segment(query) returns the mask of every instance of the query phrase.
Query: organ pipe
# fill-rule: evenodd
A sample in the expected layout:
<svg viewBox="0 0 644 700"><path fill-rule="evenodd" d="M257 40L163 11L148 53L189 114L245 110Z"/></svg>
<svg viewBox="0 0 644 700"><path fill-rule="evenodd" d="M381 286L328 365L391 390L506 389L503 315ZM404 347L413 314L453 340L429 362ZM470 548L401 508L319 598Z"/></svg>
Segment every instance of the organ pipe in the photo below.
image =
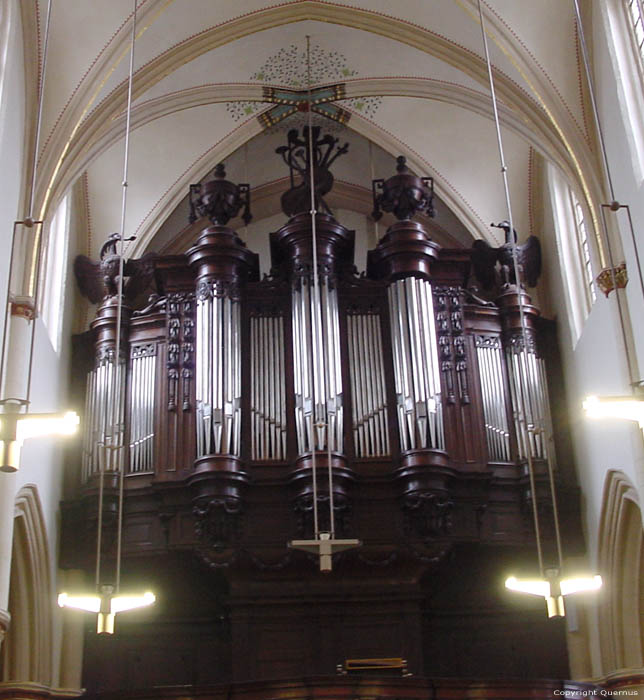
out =
<svg viewBox="0 0 644 700"><path fill-rule="evenodd" d="M427 280L412 277L397 280L390 285L388 291L397 409L401 450L426 449L444 450L444 440L438 355L431 284Z"/></svg>
<svg viewBox="0 0 644 700"><path fill-rule="evenodd" d="M376 313L365 313L354 311L347 315L349 362L349 371L352 400L352 424L355 454L359 457L376 457L390 454L383 354L382 347L380 316Z"/></svg>
<svg viewBox="0 0 644 700"><path fill-rule="evenodd" d="M126 365L122 350L117 362L115 356L117 317L119 313L119 306L116 295L108 298L99 308L96 319L90 324L96 335L96 360L94 368L88 373L86 388L86 398L83 439L81 477L84 483L102 472L120 472L124 466L126 398ZM120 309L121 317L121 333L125 336L121 345L123 351L129 331L130 308L123 305Z"/></svg>
<svg viewBox="0 0 644 700"><path fill-rule="evenodd" d="M156 344L146 344L133 346L131 352L131 364L128 402L129 434L129 462L128 473L148 473L154 471L154 424L156 400Z"/></svg>
<svg viewBox="0 0 644 700"><path fill-rule="evenodd" d="M98 359L96 367L88 373L83 440L82 471L82 478L84 482L101 472L120 472L123 466L123 454L125 427L125 366L123 360L116 365L114 361L114 351L106 352Z"/></svg>
<svg viewBox="0 0 644 700"><path fill-rule="evenodd" d="M334 452L343 452L343 396L340 353L339 317L337 291L330 277L320 275L317 291L310 276L305 274L295 279L292 292L292 309L295 409L298 455L327 450Z"/></svg>
<svg viewBox="0 0 644 700"><path fill-rule="evenodd" d="M514 336L506 346L506 355L510 384L513 417L517 436L519 459L526 459L529 453L533 459L547 460L550 413L544 360L538 356L532 336L528 335L528 347L526 348L521 336Z"/></svg>
<svg viewBox="0 0 644 700"><path fill-rule="evenodd" d="M507 402L503 368L503 357L500 339L498 336L476 336L475 341L479 372L484 423L490 461L510 461L510 436L506 406Z"/></svg>
<svg viewBox="0 0 644 700"><path fill-rule="evenodd" d="M213 454L222 454L239 456L241 423L241 355L240 332L240 302L229 286L214 282L205 282L200 285L197 295L196 372L196 409L197 457Z"/></svg>
<svg viewBox="0 0 644 700"><path fill-rule="evenodd" d="M250 319L251 400L250 405L252 427L251 432L251 456L253 461L266 460L284 460L286 456L286 398L284 368L284 318L280 315L270 315L254 314Z"/></svg>

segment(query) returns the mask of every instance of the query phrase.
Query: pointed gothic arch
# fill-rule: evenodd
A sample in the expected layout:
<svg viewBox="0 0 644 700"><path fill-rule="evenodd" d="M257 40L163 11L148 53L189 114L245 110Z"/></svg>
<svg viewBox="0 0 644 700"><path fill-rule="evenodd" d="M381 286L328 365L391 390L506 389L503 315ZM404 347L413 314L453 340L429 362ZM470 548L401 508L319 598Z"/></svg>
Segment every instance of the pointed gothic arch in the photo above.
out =
<svg viewBox="0 0 644 700"><path fill-rule="evenodd" d="M12 616L12 621L3 646L3 681L26 680L49 685L52 680L52 607L53 595L50 570L51 561L42 507L37 488L34 484L27 484L21 488L16 496L9 608Z"/></svg>
<svg viewBox="0 0 644 700"><path fill-rule="evenodd" d="M601 660L604 672L642 666L644 616L640 604L640 598L643 585L644 549L644 533L640 500L637 490L622 471L610 470L606 477L599 533L599 566L606 580L606 590L599 608Z"/></svg>

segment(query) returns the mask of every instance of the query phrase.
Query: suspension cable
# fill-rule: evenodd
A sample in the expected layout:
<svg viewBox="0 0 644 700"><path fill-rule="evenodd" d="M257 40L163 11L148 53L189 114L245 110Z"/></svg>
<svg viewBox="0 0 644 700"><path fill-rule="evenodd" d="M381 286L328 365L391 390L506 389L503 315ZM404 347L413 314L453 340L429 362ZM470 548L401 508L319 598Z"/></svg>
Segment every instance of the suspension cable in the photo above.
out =
<svg viewBox="0 0 644 700"><path fill-rule="evenodd" d="M312 99L310 49L310 35L306 35L307 67L308 117L307 115L308 131L309 174L311 224L312 236L312 252L313 312L315 316L311 325L311 348L313 364L312 399L311 428L311 461L314 527L315 538L319 539L319 519L317 499L316 448L316 433L317 429L315 393L316 383L316 374L318 374L318 345L314 336L314 328L317 324L317 316L320 305L317 251L316 211L314 165L314 155L312 129L312 120L311 103Z"/></svg>
<svg viewBox="0 0 644 700"><path fill-rule="evenodd" d="M516 287L518 291L518 301L522 340L526 359L526 375L527 373L527 357L530 347L526 325L520 273L516 252L517 243L515 240L511 201L508 179L508 168L505 161L496 94L483 13L481 0L478 0L478 7L493 110L502 179L504 188L510 231L509 239L512 256ZM539 567L542 575L545 574L542 544L542 540L536 489L536 484L530 439L530 431L527 424L528 415L524 392L517 392L517 399L521 404L522 418L520 425L523 433L532 499L532 506ZM559 567L560 573L562 568L562 552L560 531L551 461L548 456L548 451L546 445L546 459L548 466L553 504L555 532ZM545 439L542 444L547 445Z"/></svg>
<svg viewBox="0 0 644 700"><path fill-rule="evenodd" d="M119 272L117 296L117 314L114 381L120 384L120 359L123 294L125 223L127 204L128 180L132 101L134 55L136 35L137 7L137 0L133 0L133 6L131 40L129 69L123 169L120 237L118 241L119 251ZM120 471L119 480L119 490L117 536L115 587L115 592L119 593L121 573L122 535L124 500L124 476L125 470L124 445L120 444L123 433L118 432L119 437L118 452L119 456L118 463ZM118 431L121 427L120 405L117 410L117 415L119 420ZM124 363L124 371L128 364Z"/></svg>

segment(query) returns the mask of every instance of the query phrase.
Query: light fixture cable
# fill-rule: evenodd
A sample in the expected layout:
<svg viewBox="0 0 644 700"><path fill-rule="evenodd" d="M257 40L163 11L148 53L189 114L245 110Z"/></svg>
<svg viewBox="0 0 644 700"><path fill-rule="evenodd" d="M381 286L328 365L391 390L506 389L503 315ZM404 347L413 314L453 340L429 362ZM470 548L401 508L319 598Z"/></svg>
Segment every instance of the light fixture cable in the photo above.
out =
<svg viewBox="0 0 644 700"><path fill-rule="evenodd" d="M35 139L31 167L31 183L28 196L27 217L21 221L15 221L13 227L6 287L6 305L3 329L2 346L0 362L0 382L4 388L5 357L7 340L8 319L10 315L9 302L11 294L11 282L13 274L16 232L18 224L30 228L43 225L43 220L34 220L33 211L40 145L43 108L43 100L46 74L51 15L53 0L48 0L43 43L42 66L39 77L38 96L38 104ZM35 289L33 305L33 314L29 345L27 377L25 400L20 403L25 405L25 412L29 412L29 408L35 339L35 318L37 313L39 300L39 290L42 244L41 232L38 232L34 254L36 258L36 275L34 283Z"/></svg>
<svg viewBox="0 0 644 700"><path fill-rule="evenodd" d="M119 270L117 308L117 317L115 355L115 366L114 381L120 386L120 358L123 294L125 225L127 205L129 158L131 124L132 96L137 15L137 0L133 0L133 5L130 56L128 82L123 170L121 220L119 246ZM123 457L118 462L120 469L117 534L116 566L115 581L115 592L118 593L120 589L123 519L124 493L124 481L125 465ZM123 455L123 445L119 436L119 445L120 455Z"/></svg>
<svg viewBox="0 0 644 700"><path fill-rule="evenodd" d="M508 169L505 159L496 94L483 13L481 0L478 0L478 8L487 68L499 155L500 167L504 189L510 230L509 237L516 285L518 292L518 304L522 338L526 359L526 374L528 373L527 358L530 348L526 325L519 265L517 260L511 201L508 179ZM522 419L520 423L523 433L532 500L532 508L539 567L541 574L545 575L540 521L538 507L535 476L530 437L530 430L527 425L528 415L524 392L517 392L517 399L521 402ZM553 508L555 533L559 570L561 574L563 562L560 528L552 463L548 456L548 446L544 440ZM532 390L528 381L527 392Z"/></svg>
<svg viewBox="0 0 644 700"><path fill-rule="evenodd" d="M312 252L313 312L315 319L311 327L312 360L313 368L311 430L311 460L314 531L315 539L319 538L319 517L317 500L316 437L317 428L316 413L316 393L319 371L318 339L314 337L314 328L318 328L318 316L320 305L317 248L316 211L313 143L311 102L312 98L310 55L310 35L306 35L308 108L307 112L309 168L310 206L312 241Z"/></svg>
<svg viewBox="0 0 644 700"><path fill-rule="evenodd" d="M103 443L103 450L113 449L117 455L116 463L119 469L117 529L117 539L114 592L118 593L120 588L124 491L124 477L125 467L123 455L120 396L121 378L121 364L120 359L122 326L125 224L127 201L129 161L129 141L131 125L132 90L135 40L136 36L137 0L133 0L132 22L125 132L120 233L117 243L119 259L119 269L117 285L117 306L116 335L114 353L113 370L109 376L108 391L106 396L107 410L113 423L111 427L112 435L112 444L108 446ZM99 482L95 582L98 592L101 588L102 531L105 467L106 460L99 460ZM113 403L111 416L109 412L109 405ZM113 399L110 403L110 393Z"/></svg>

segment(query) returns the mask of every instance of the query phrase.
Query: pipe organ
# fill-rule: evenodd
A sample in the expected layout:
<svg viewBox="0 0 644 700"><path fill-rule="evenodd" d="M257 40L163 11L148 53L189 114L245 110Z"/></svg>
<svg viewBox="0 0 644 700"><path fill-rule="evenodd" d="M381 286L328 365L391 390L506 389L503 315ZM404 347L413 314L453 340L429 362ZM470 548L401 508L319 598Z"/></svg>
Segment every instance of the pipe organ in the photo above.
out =
<svg viewBox="0 0 644 700"><path fill-rule="evenodd" d="M476 355L479 371L481 390L481 397L486 438L489 455L495 461L508 461L511 455L510 448L510 435L507 414L507 398L505 392L505 386L503 368L504 356L499 336L489 336L477 335L475 339L476 347Z"/></svg>
<svg viewBox="0 0 644 700"><path fill-rule="evenodd" d="M316 148L316 274L313 268L313 244L307 162L282 200L289 221L270 234L271 274L260 280L258 258L228 223L240 210L249 211L249 187L229 183L221 166L211 182L191 188L192 215L207 224L185 255L156 256L148 282L155 287L146 307L136 309L127 296L122 307L121 360L115 368L117 298L106 291L90 331L96 359L86 378L79 498L65 505L65 520L71 533L91 511L98 475L125 473L124 557L160 557L165 552L194 551L209 569L228 576L232 609L239 594L240 639L249 639L262 628L262 615L247 608L248 585L268 596L279 571L291 582L298 577L332 596L306 554L287 549L288 540L314 536L312 512L316 498L322 531L331 529L328 512L332 507L338 536L360 538L362 547L335 556L336 565L359 579L368 598L382 571L420 582L424 571L440 571L447 554L464 545L524 548L531 543L531 495L524 468L528 453L536 465L536 484L542 492L548 489L546 461L554 458L543 335L547 326L520 283L506 277L482 292L472 276L475 250L441 248L431 237L432 181L412 174L400 158L396 175L374 183L375 215L391 214L391 223L368 257L366 274L358 275L354 267L354 233L334 219L324 200L333 179L320 154L337 142L316 132ZM366 655L398 656L405 631L383 623ZM69 566L87 567L92 543L79 543L66 554ZM390 589L391 600L409 606L411 586ZM423 666L420 644L403 648L412 665ZM312 662L309 672L324 672Z"/></svg>
<svg viewBox="0 0 644 700"><path fill-rule="evenodd" d="M337 290L330 277L321 277L316 287L311 275L304 275L294 281L292 294L293 368L297 441L299 455L327 449L336 452L343 452L343 399Z"/></svg>
<svg viewBox="0 0 644 700"><path fill-rule="evenodd" d="M386 384L382 339L382 328L378 309L369 308L364 310L349 308L346 316L349 369L351 392L354 399L352 406L352 429L354 450L357 457L383 457L390 454Z"/></svg>
<svg viewBox="0 0 644 700"><path fill-rule="evenodd" d="M241 356L240 333L240 300L233 295L227 293L222 284L205 282L201 284L197 294L196 311L196 389L197 457L212 454L223 454L240 455L241 406Z"/></svg>
<svg viewBox="0 0 644 700"><path fill-rule="evenodd" d="M266 313L254 312L250 317L250 348L251 366L250 383L251 457L253 461L274 460L284 461L287 453L286 390L285 384L284 317L278 312Z"/></svg>
<svg viewBox="0 0 644 700"><path fill-rule="evenodd" d="M154 454L153 450L155 407L156 373L156 345L151 343L131 345L130 381L128 415L130 428L129 437L129 466L128 473L150 473L154 471Z"/></svg>
<svg viewBox="0 0 644 700"><path fill-rule="evenodd" d="M437 339L435 329L431 283L427 280L408 277L403 280L397 280L390 285L388 291L389 308L391 316L393 359L399 429L400 445L402 451L419 448L444 450L444 444Z"/></svg>

